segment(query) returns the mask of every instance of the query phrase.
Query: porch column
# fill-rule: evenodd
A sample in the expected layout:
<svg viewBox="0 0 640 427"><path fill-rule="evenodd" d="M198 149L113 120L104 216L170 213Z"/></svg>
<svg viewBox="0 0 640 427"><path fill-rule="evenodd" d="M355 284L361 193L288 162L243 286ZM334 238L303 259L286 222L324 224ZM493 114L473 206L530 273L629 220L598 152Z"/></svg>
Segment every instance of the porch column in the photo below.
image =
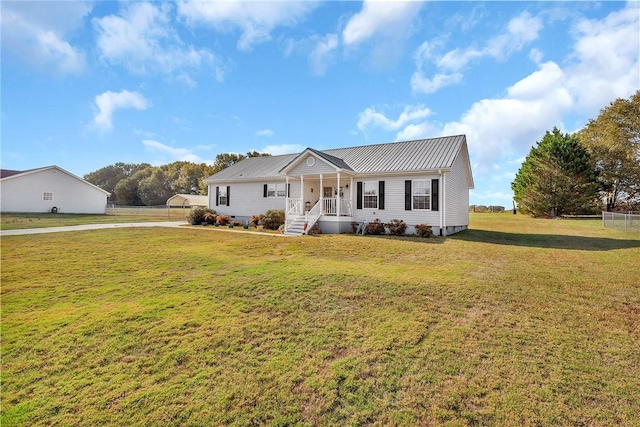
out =
<svg viewBox="0 0 640 427"><path fill-rule="evenodd" d="M353 209L354 203L354 198L353 194L354 190L354 180L352 175L350 178L350 213L349 211L350 216L353 216L354 207Z"/></svg>
<svg viewBox="0 0 640 427"><path fill-rule="evenodd" d="M288 175L286 176L285 177L285 213L287 213L289 209L289 179Z"/></svg>
<svg viewBox="0 0 640 427"><path fill-rule="evenodd" d="M341 204L340 185L340 174L341 173L337 172L337 202L336 207L337 211L336 215L339 217L341 214Z"/></svg>
<svg viewBox="0 0 640 427"><path fill-rule="evenodd" d="M301 183L300 188L300 195L299 212L297 213L301 214L305 212L304 197L304 175L301 175L300 178Z"/></svg>
<svg viewBox="0 0 640 427"><path fill-rule="evenodd" d="M323 195L324 197L323 188L323 174L320 174L319 176L320 180L319 189L319 202L321 206L321 214L324 214L324 206Z"/></svg>

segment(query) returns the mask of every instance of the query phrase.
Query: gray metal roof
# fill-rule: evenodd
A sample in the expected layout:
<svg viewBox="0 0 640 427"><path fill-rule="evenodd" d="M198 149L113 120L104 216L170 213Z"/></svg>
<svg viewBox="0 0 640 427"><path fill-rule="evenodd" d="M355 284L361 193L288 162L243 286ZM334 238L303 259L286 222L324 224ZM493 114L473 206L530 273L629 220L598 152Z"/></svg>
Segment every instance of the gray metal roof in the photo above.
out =
<svg viewBox="0 0 640 427"><path fill-rule="evenodd" d="M466 136L462 135L450 136L418 140L333 149L321 150L308 149L341 169L354 172L358 174L401 172L434 171L451 167L462 146L466 144ZM205 181L229 181L281 177L285 176L280 171L296 159L300 154L248 158L206 179Z"/></svg>

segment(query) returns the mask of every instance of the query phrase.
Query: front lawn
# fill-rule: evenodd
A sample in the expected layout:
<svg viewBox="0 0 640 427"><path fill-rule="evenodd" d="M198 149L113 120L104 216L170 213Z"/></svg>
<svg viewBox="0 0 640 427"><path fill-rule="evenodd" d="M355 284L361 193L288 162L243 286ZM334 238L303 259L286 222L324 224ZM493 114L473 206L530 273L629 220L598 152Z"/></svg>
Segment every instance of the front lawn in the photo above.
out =
<svg viewBox="0 0 640 427"><path fill-rule="evenodd" d="M180 229L121 229L6 237L2 238L2 425L364 425L637 425L640 409L640 284L638 277L640 237L605 229L595 220L535 220L508 214L473 214L471 230L448 238L423 239L340 235L288 238L187 227Z"/></svg>

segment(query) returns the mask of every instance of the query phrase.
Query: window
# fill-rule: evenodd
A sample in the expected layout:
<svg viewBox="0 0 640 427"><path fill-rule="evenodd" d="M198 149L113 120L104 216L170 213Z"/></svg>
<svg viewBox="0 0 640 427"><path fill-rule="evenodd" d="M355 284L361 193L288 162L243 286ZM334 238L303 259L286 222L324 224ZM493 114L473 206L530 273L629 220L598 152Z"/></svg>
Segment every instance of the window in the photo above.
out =
<svg viewBox="0 0 640 427"><path fill-rule="evenodd" d="M264 197L286 197L286 183L271 183L269 184L264 184Z"/></svg>
<svg viewBox="0 0 640 427"><path fill-rule="evenodd" d="M52 201L53 199L53 193L51 192L44 192L43 195L43 200L46 201Z"/></svg>
<svg viewBox="0 0 640 427"><path fill-rule="evenodd" d="M219 188L218 193L218 205L220 205L224 206L228 205L227 200L228 200L227 191L227 187L223 186Z"/></svg>
<svg viewBox="0 0 640 427"><path fill-rule="evenodd" d="M378 209L378 192L379 186L378 181L364 181L363 184L363 208Z"/></svg>
<svg viewBox="0 0 640 427"><path fill-rule="evenodd" d="M426 210L430 209L431 193L431 187L430 180L414 180L412 183L412 205L413 209L418 210Z"/></svg>
<svg viewBox="0 0 640 427"><path fill-rule="evenodd" d="M323 198L333 198L334 196L334 194L333 187L323 187Z"/></svg>

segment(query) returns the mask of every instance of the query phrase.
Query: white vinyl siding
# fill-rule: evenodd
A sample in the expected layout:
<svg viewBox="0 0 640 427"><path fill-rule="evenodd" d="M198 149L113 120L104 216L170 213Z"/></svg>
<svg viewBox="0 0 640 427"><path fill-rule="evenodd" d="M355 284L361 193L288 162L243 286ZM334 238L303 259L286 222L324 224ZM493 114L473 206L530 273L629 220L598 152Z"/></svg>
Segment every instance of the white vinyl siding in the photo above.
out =
<svg viewBox="0 0 640 427"><path fill-rule="evenodd" d="M299 161L299 162L292 170L288 171L287 175L292 176L306 175L327 174L336 174L336 168L328 163L324 160L319 158L315 158L315 162L312 166L308 165L306 160L310 157L315 157L313 156L309 155Z"/></svg>
<svg viewBox="0 0 640 427"><path fill-rule="evenodd" d="M87 182L61 169L55 168L45 168L41 170L5 178L1 182L1 206L3 212L31 212L38 213L51 212L52 208L56 207L60 213L106 214L107 193L99 189Z"/></svg>
<svg viewBox="0 0 640 427"><path fill-rule="evenodd" d="M445 174L445 192L444 196L445 206L445 226L460 226L469 224L469 185L466 178L465 163L463 160L462 152L460 152L454 162L451 171Z"/></svg>
<svg viewBox="0 0 640 427"><path fill-rule="evenodd" d="M237 216L244 216L249 217L253 214L260 214L272 209L280 209L284 210L286 206L286 197L264 197L264 189L265 181L243 183L231 182L232 183L221 182L214 184L209 184L209 207L222 214ZM221 188L229 186L231 196L229 202L230 206L215 206L216 185ZM300 197L300 183L292 180L291 184L291 197ZM281 184L286 192L286 184L283 180Z"/></svg>
<svg viewBox="0 0 640 427"><path fill-rule="evenodd" d="M356 209L356 202L353 203L353 221L357 222L366 221L371 221L378 219L383 222L388 222L393 219L399 219L404 220L407 224L412 226L416 224L426 223L433 226L435 229L439 227L439 211L412 210L410 211L405 210L405 180L410 179L426 179L424 180L438 179L439 175L423 175L419 177L403 176L401 175L392 177L388 176L378 176L369 178L365 181L385 181L385 209ZM354 178L354 186L355 188L355 182L360 180ZM356 198L356 192L354 188L354 196ZM364 192L364 181L363 183L363 194Z"/></svg>

